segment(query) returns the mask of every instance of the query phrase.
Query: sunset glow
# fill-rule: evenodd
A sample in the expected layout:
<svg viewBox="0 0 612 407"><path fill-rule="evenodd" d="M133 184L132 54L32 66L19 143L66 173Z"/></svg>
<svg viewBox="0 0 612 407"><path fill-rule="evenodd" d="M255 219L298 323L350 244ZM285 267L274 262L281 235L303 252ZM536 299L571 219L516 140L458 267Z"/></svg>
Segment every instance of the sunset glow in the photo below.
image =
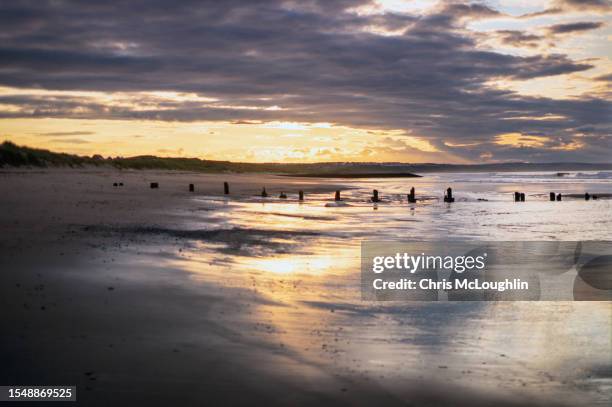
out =
<svg viewBox="0 0 612 407"><path fill-rule="evenodd" d="M90 7L74 4L74 10L44 2L22 7L20 18L11 18L16 9L3 6L2 61L0 65L0 138L29 146L87 155L128 156L147 154L250 162L387 161L397 162L568 161L607 162L612 154L610 138L611 12L606 1L485 1L478 3L392 0L321 5L315 2L274 1L264 8L203 5L169 10L153 5L138 17L152 24L142 24L108 6Z"/></svg>

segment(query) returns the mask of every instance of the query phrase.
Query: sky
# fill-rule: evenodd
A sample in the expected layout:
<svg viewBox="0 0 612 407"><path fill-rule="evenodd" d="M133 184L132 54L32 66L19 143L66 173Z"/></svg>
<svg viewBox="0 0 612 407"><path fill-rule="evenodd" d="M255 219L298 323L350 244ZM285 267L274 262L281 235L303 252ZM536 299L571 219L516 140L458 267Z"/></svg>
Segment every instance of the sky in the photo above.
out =
<svg viewBox="0 0 612 407"><path fill-rule="evenodd" d="M608 0L493 0L476 2L415 0L264 0L188 1L139 0L94 2L32 0L0 2L0 139L19 144L79 154L113 156L153 155L255 162L316 162L320 161L477 163L517 161L536 162L612 162L612 2Z"/></svg>

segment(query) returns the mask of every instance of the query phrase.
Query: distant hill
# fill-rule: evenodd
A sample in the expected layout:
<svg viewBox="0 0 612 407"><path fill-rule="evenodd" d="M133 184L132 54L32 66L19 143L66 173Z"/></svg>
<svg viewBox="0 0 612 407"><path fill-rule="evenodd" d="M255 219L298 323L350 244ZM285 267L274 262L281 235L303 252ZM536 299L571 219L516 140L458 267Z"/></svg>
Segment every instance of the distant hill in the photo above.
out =
<svg viewBox="0 0 612 407"><path fill-rule="evenodd" d="M196 158L176 158L145 156L107 158L97 155L91 157L52 152L48 150L19 146L6 140L0 147L0 167L69 167L104 166L122 169L143 169L176 170L214 173L219 172L265 172L299 176L322 177L344 176L349 178L362 176L405 177L415 176L414 173L435 172L493 172L526 171L549 171L554 172L567 171L612 170L612 163L504 163L465 165L428 163L424 164L389 163L307 163L303 164L287 163L245 163L225 161L204 160Z"/></svg>

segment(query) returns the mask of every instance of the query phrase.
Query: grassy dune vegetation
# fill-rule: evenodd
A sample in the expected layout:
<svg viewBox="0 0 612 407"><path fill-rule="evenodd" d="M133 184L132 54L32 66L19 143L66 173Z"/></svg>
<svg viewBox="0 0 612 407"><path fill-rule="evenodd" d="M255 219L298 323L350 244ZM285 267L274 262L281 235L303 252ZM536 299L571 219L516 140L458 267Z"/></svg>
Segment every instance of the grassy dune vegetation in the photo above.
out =
<svg viewBox="0 0 612 407"><path fill-rule="evenodd" d="M143 169L174 170L204 172L262 172L292 175L303 174L309 176L330 176L336 174L363 174L367 177L371 174L390 174L389 168L378 164L342 163L291 164L281 163L245 163L225 161L205 160L197 158L184 158L162 157L147 155L131 157L111 157L105 158L99 155L85 156L53 152L46 150L17 145L9 141L0 144L0 167L73 167L96 166L108 166L120 169ZM402 173L397 175L406 176L415 176L411 174Z"/></svg>
<svg viewBox="0 0 612 407"><path fill-rule="evenodd" d="M48 150L19 146L9 141L6 141L0 145L0 167L72 167L95 166L109 166L121 169L151 169L208 172L222 172L226 171L239 172L269 171L278 172L284 172L285 164L266 164L234 163L227 161L220 161L204 160L196 158L181 158L159 157L147 155L124 158L125 157L105 158L99 155L87 156L81 156L70 154L52 152ZM300 164L294 166L302 168Z"/></svg>

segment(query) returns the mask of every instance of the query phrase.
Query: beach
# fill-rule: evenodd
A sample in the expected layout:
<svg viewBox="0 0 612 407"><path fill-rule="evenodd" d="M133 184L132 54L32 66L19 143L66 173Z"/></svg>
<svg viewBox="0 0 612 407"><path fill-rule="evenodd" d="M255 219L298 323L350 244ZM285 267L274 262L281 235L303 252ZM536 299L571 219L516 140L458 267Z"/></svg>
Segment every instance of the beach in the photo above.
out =
<svg viewBox="0 0 612 407"><path fill-rule="evenodd" d="M587 192L603 195L612 191L610 173L573 173L569 178L546 174L429 174L413 179L316 179L257 174L205 174L174 171L87 169L0 170L0 277L4 334L0 337L3 366L0 372L1 383L77 385L77 399L87 405L195 405L223 403L229 405L308 405L318 403L345 405L543 405L607 405L612 394L611 302L406 303L361 301L359 287L359 247L361 240L611 240L612 200L585 201L576 197ZM456 202L447 206L440 199L447 186L454 187ZM576 195L561 202L548 202L549 191ZM528 195L525 203L514 203L511 197L517 187ZM405 195L415 185L419 202L410 206ZM344 206L334 206L334 191L341 190ZM381 192L379 204L368 202L374 188ZM223 195L223 182L229 182L230 195ZM304 203L297 200L298 189L305 191ZM159 189L150 189L150 182L159 182ZM259 196L264 186L270 198Z"/></svg>

